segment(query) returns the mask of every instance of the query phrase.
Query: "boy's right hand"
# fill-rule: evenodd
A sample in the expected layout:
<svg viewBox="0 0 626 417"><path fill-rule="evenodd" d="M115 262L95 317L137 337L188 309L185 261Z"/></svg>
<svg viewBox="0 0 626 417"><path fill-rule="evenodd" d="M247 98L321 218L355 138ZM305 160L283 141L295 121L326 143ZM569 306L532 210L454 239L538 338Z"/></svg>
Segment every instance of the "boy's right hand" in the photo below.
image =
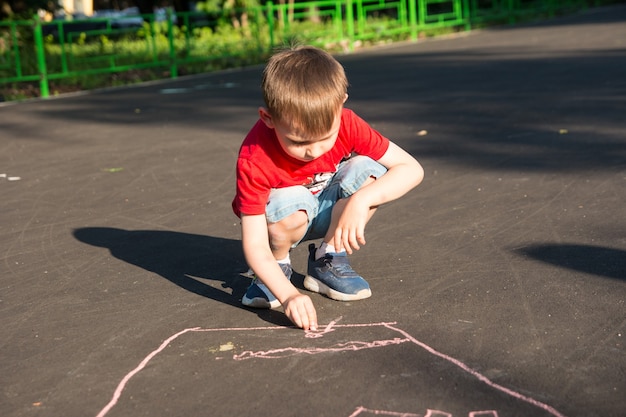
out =
<svg viewBox="0 0 626 417"><path fill-rule="evenodd" d="M297 326L305 330L317 330L317 320L316 311L309 296L299 293L297 293L283 302L284 311L288 318Z"/></svg>

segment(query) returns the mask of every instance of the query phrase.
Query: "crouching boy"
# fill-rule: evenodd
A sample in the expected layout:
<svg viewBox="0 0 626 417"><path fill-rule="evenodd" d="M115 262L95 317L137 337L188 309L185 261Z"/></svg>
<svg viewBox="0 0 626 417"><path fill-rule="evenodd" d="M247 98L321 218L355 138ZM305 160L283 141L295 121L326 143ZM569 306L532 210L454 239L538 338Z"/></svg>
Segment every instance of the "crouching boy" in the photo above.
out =
<svg viewBox="0 0 626 417"><path fill-rule="evenodd" d="M260 308L274 308L282 306L286 315L299 328L315 330L318 323L315 309L309 296L301 293L291 282L290 250L302 242L321 238L319 246L309 245L308 271L303 285L309 290L342 301L363 299L372 295L367 281L353 270L347 256L365 244L365 227L378 206L401 197L423 180L423 169L413 157L373 129L352 111L345 108L348 82L342 66L329 54L314 47L296 47L277 52L269 61L264 71L262 85L265 107L259 108L259 120L251 129L241 146L237 162L237 189L233 204L234 213L241 218L244 257L255 276L242 301L243 305Z"/></svg>

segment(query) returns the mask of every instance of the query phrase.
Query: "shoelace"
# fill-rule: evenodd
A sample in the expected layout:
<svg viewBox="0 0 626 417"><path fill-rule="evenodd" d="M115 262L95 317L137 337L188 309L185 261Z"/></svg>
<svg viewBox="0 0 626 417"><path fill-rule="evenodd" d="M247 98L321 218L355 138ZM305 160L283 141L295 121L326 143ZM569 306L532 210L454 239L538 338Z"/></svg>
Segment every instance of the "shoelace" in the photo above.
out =
<svg viewBox="0 0 626 417"><path fill-rule="evenodd" d="M324 262L327 266L331 267L335 270L342 275L356 275L356 273L351 267L349 263L345 261L343 262L337 262L335 265L331 262L336 258L329 254L326 254L324 258Z"/></svg>

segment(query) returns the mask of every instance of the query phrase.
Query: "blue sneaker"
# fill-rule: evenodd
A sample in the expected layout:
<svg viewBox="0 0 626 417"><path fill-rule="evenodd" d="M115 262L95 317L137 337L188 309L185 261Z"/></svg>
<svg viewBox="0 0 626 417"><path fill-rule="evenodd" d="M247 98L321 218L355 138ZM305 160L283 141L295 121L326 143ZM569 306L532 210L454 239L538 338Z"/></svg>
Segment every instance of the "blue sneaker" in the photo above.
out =
<svg viewBox="0 0 626 417"><path fill-rule="evenodd" d="M249 307L258 308L274 309L280 307L281 303L274 296L266 286L254 275L253 283L248 288L242 300L242 304ZM279 264L287 279L291 280L292 268L290 264Z"/></svg>
<svg viewBox="0 0 626 417"><path fill-rule="evenodd" d="M316 260L315 255L316 249L314 243L309 246L309 254L307 275L304 280L304 287L311 291L323 294L334 300L345 301L350 301L364 299L371 296L371 291L368 283L352 269L345 253L339 253L327 254L323 257Z"/></svg>

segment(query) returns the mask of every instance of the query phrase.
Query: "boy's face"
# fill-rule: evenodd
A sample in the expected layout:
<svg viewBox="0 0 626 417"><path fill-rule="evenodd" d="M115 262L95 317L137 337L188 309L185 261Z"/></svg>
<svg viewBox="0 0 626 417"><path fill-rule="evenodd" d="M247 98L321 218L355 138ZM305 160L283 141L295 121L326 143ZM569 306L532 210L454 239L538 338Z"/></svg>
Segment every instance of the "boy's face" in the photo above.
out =
<svg viewBox="0 0 626 417"><path fill-rule="evenodd" d="M319 137L304 137L299 134L288 124L281 121L274 121L265 108L259 108L260 117L269 128L274 129L276 136L281 146L286 153L296 159L304 162L311 161L321 156L330 150L334 145L338 136L340 125L340 112L335 119L330 131Z"/></svg>

